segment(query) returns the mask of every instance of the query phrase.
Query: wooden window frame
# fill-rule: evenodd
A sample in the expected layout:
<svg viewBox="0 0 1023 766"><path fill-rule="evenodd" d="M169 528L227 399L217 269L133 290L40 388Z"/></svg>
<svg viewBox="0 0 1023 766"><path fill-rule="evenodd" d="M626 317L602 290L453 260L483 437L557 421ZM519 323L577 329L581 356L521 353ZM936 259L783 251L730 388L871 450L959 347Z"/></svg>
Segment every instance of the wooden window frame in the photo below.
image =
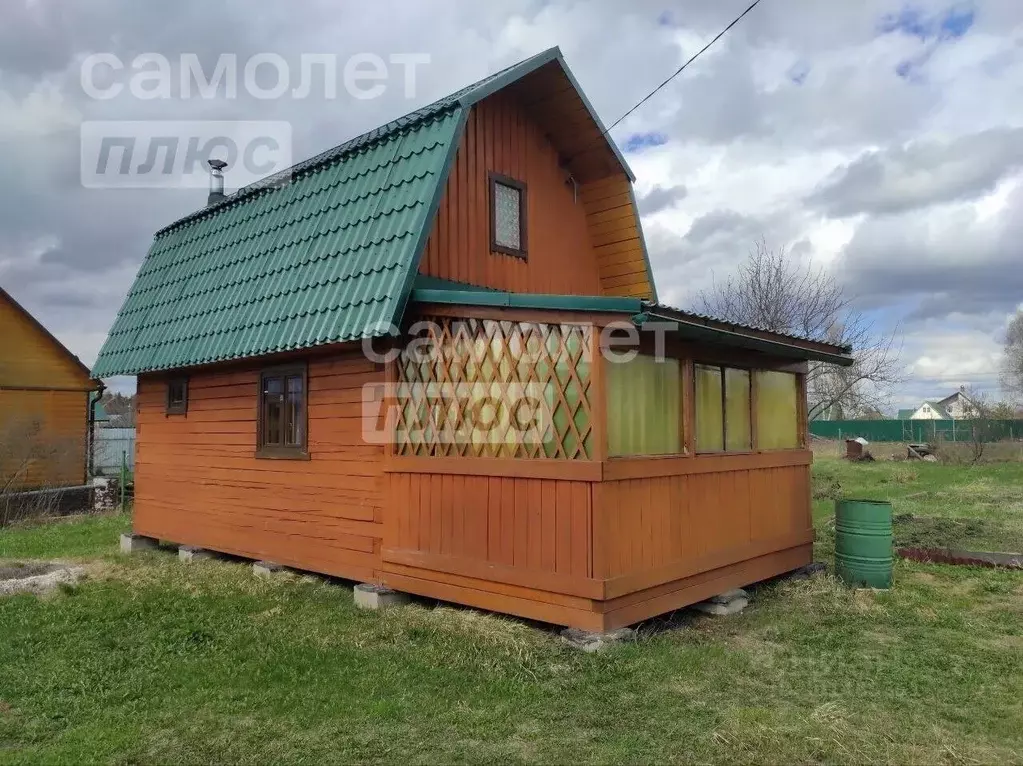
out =
<svg viewBox="0 0 1023 766"><path fill-rule="evenodd" d="M187 376L175 376L167 379L166 386L165 415L186 415L188 407L188 386L189 380ZM180 401L172 398L172 391L175 385L180 385L182 388L182 397Z"/></svg>
<svg viewBox="0 0 1023 766"><path fill-rule="evenodd" d="M745 455L752 454L758 451L755 421L756 387L755 376L756 368L743 365L700 361L693 360L692 396L694 400L693 425L693 442L695 455ZM699 450L696 444L697 419L698 413L695 408L697 377L695 373L698 366L718 369L721 373L722 440L723 450ZM745 450L727 450L728 441L727 408L727 392L726 369L733 369L745 371L749 375L750 387L749 407L750 437L750 447Z"/></svg>
<svg viewBox="0 0 1023 766"><path fill-rule="evenodd" d="M523 259L528 261L527 212L527 183L491 171L488 175L490 218L490 243L491 251ZM496 188L497 184L517 189L519 193L519 211L520 245L519 249L512 248L497 242L496 199Z"/></svg>
<svg viewBox="0 0 1023 766"><path fill-rule="evenodd" d="M309 404L308 375L308 367L306 362L262 368L259 373L257 396L257 440L255 457L263 459L309 460L308 441ZM267 378L284 378L285 406L287 393L287 377L301 376L302 380L302 390L303 394L301 424L301 439L299 445L265 445L264 438L266 425L264 395ZM286 423L282 422L281 426L283 435Z"/></svg>

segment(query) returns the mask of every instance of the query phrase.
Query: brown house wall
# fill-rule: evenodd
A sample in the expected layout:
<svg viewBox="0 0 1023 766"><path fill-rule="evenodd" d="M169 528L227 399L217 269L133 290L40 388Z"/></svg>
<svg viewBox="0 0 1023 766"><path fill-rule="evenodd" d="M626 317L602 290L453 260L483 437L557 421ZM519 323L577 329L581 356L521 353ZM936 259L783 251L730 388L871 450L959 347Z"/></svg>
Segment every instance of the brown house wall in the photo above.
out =
<svg viewBox="0 0 1023 766"><path fill-rule="evenodd" d="M702 600L713 595L795 569L812 561L813 535L810 516L809 452L801 450L729 456L697 456L673 459L639 458L577 464L565 472L587 479L547 480L533 461L464 459L440 463L430 458L403 458L389 464L390 500L385 518L381 580L393 588L525 617L594 630L619 628Z"/></svg>
<svg viewBox="0 0 1023 766"><path fill-rule="evenodd" d="M0 490L27 490L83 485L86 469L88 392L79 391L27 390L0 390Z"/></svg>
<svg viewBox="0 0 1023 766"><path fill-rule="evenodd" d="M535 293L600 295L601 283L582 196L576 195L559 163L557 150L511 94L499 92L476 105L471 111L420 267L421 274L502 290ZM491 252L488 174L491 170L527 184L528 259Z"/></svg>
<svg viewBox="0 0 1023 766"><path fill-rule="evenodd" d="M261 365L252 364L190 374L187 416L165 415L165 380L159 376L143 376L139 383L135 531L139 534L362 581L383 583L398 590L534 619L599 631L628 625L811 562L813 537L810 509L810 451L803 449L741 454L582 460L408 457L391 456L382 445L365 444L362 410L362 386L385 381L385 373L356 352L325 356L309 362L309 461L255 459L257 385ZM598 433L603 433L603 413L597 409Z"/></svg>
<svg viewBox="0 0 1023 766"><path fill-rule="evenodd" d="M7 294L0 289L0 445L0 495L5 488L28 490L81 485L85 481L87 442L88 391L98 388L80 362Z"/></svg>
<svg viewBox="0 0 1023 766"><path fill-rule="evenodd" d="M315 359L309 362L309 461L255 459L257 394L260 365L248 365L190 374L187 415L165 415L166 380L159 376L140 376L138 388L136 487L134 530L140 534L363 581L373 581L378 564L383 515L382 472L383 447L362 442L361 386L383 380L383 372L356 352Z"/></svg>

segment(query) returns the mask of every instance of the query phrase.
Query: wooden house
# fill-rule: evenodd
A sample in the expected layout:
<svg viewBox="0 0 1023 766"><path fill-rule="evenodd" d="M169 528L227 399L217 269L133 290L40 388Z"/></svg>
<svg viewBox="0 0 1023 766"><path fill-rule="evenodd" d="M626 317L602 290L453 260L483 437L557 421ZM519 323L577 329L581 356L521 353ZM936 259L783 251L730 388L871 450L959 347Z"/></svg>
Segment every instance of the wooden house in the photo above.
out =
<svg viewBox="0 0 1023 766"><path fill-rule="evenodd" d="M0 495L19 491L80 486L87 482L87 459L91 429L90 395L101 386L91 378L88 368L6 292L0 288L0 405Z"/></svg>
<svg viewBox="0 0 1023 766"><path fill-rule="evenodd" d="M138 376L135 533L592 631L626 625L811 562L810 470L803 375L810 359L849 365L848 349L715 321L658 304L634 197L631 172L554 48L188 216L159 232L92 372Z"/></svg>

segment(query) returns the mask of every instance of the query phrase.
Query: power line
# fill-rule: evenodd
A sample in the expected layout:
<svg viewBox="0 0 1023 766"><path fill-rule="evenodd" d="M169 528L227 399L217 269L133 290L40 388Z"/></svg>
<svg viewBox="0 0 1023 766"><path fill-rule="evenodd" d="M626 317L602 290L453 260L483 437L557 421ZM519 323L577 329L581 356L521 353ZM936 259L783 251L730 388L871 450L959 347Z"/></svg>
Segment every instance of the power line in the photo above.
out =
<svg viewBox="0 0 1023 766"><path fill-rule="evenodd" d="M668 84L737 24L759 4L762 0L755 0L743 12L730 23L709 42L688 60L677 70L617 120L605 131L604 136L635 111L642 105Z"/></svg>
<svg viewBox="0 0 1023 766"><path fill-rule="evenodd" d="M754 0L745 10L723 29L709 42L659 85L607 128L592 142L586 148L605 137L618 125L667 85L720 39L737 24L759 4L762 0ZM573 158L585 150L581 150L568 159Z"/></svg>

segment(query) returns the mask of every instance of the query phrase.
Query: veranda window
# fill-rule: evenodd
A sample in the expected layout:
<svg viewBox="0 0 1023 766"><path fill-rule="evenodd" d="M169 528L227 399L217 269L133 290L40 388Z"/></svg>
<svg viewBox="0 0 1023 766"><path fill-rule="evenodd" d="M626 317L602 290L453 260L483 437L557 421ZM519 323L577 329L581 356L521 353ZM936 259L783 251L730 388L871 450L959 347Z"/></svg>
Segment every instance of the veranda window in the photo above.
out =
<svg viewBox="0 0 1023 766"><path fill-rule="evenodd" d="M609 456L678 454L682 452L681 403L681 374L679 360L670 358L658 360L654 357L641 354L626 362L617 362L611 359L606 361Z"/></svg>
<svg viewBox="0 0 1023 766"><path fill-rule="evenodd" d="M752 449L751 428L751 383L750 372L744 369L714 365L696 364L695 369L695 432L697 452L747 452Z"/></svg>
<svg viewBox="0 0 1023 766"><path fill-rule="evenodd" d="M797 376L791 373L761 370L756 372L757 394L757 420L758 448L766 450L799 448L799 393Z"/></svg>

